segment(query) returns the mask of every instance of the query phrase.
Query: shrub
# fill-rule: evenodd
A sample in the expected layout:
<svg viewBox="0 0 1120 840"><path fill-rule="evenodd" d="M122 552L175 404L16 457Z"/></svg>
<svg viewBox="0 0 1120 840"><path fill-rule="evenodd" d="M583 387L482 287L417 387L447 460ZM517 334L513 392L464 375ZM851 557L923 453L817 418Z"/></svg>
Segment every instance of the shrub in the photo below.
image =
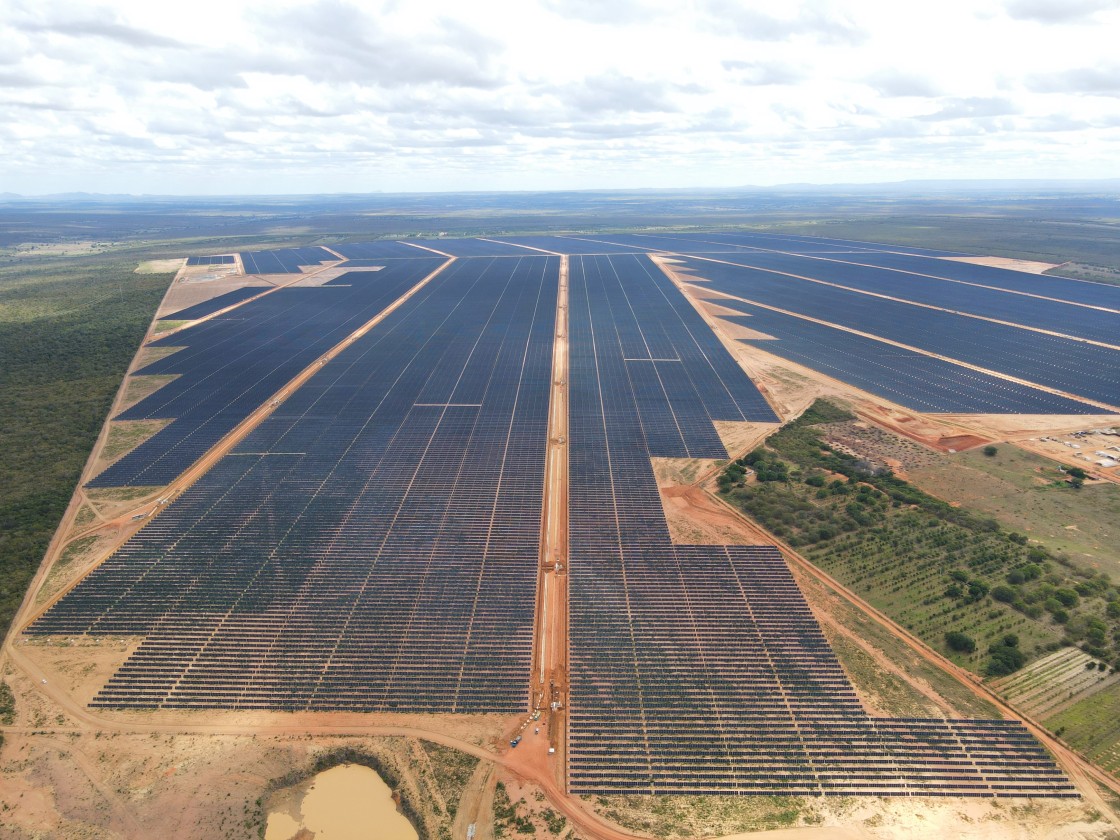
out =
<svg viewBox="0 0 1120 840"><path fill-rule="evenodd" d="M947 646L954 651L964 653L973 653L976 649L976 644L973 638L962 632L958 631L946 632L945 638Z"/></svg>

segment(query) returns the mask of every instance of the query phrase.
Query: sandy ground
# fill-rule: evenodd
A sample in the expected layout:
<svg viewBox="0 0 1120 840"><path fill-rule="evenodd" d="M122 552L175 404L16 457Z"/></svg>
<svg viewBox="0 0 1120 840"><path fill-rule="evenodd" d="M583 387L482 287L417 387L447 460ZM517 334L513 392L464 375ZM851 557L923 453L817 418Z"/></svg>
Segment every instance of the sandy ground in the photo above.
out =
<svg viewBox="0 0 1120 840"><path fill-rule="evenodd" d="M1041 274L1052 269L1057 268L1062 264L1051 264L1043 262L1023 260L991 256L969 256L967 257L943 257L947 260L1001 268L1035 274Z"/></svg>

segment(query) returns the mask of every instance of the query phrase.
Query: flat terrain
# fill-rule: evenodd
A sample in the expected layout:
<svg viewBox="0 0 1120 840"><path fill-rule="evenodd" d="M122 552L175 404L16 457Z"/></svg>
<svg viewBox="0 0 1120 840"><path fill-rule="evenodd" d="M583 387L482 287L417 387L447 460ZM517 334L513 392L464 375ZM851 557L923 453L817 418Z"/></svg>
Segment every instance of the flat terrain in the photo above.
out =
<svg viewBox="0 0 1120 840"><path fill-rule="evenodd" d="M602 822L595 811L627 829L671 836L726 834L750 830L795 827L795 836L911 836L917 819L955 836L1000 837L1051 835L1105 837L1113 830L1091 812L1099 803L1094 794L1088 803L1036 803L1028 809L985 802L962 804L910 801L903 812L889 801L836 802L834 808L812 798L737 800L642 797L573 799L560 796L544 749L562 718L546 714L539 723L545 728L539 743L521 717L437 719L420 716L303 714L295 724L284 715L244 712L111 712L94 719L81 705L98 695L106 677L140 649L141 639L119 637L93 649L57 638L43 642L32 641L10 650L5 679L16 688L16 713L6 733L5 756L37 749L35 760L12 763L8 777L24 795L19 831L33 832L36 826L83 832L110 826L128 836L143 836L144 820L159 814L183 814L175 825L208 824L215 836L231 836L260 823L264 811L253 802L264 792L299 781L287 769L309 774L340 739L384 762L383 776L402 771L393 783L406 801L426 803L413 818L428 836L463 836L468 812L485 840L503 830L544 837L572 835L622 838L627 833ZM743 325L712 321L718 337L755 379L766 402L785 420L822 395L840 397L857 409L858 421L895 438L894 444L879 443L904 474L930 493L995 519L1046 546L1109 571L1108 532L1099 517L1112 515L1112 485L1091 482L1079 491L1056 487L1039 490L1039 506L1028 522L1016 511L1013 493L1029 493L1022 483L1025 471L1046 479L1058 471L1049 462L1037 463L1002 441L1011 436L1073 432L1078 426L1067 416L1038 416L1025 423L1011 415L923 415L903 399L871 398L854 387L771 355L730 337ZM644 347L626 345L627 335L619 328L623 344L622 364L633 382L652 373L638 407L651 445L646 457L652 516L667 515L666 545L742 545L760 542L769 532L726 511L707 488L726 444L734 457L757 445L773 424L750 424L697 405L714 391L708 386L688 397L673 390L684 353L659 337L646 336ZM794 575L861 706L880 717L998 717L979 692L880 624L839 589L798 571ZM36 608L48 605L78 575L99 564L106 551L137 530L133 511L152 510L159 492L82 490L74 499L65 527L69 545L57 547L58 560L34 598ZM531 239L492 229L498 240L469 246L432 242L429 247L471 259L494 252L502 259L531 250L576 252L623 276L636 245L611 246L613 235L579 235L577 246L570 237L539 236L541 228L526 228ZM254 245L240 232L222 242L197 240L180 253L239 253L235 267L259 248L326 244L327 252L293 252L293 262L279 264L299 282L309 271L299 261L324 254L364 261L423 258L426 252L398 243L355 247L328 242L263 237ZM215 774L230 772L237 782L215 786L230 795L228 805L192 795L206 779L197 760L171 769L139 758L142 732L153 733L153 745L161 743L161 732L177 732L166 744L167 759L194 752L207 755ZM203 305L188 316L212 318L207 301L236 287L221 265L199 265L192 288L214 284L179 301L166 300L160 310L170 331L192 328L179 317L187 306ZM160 428L165 419L154 416L146 421L119 421L108 429L87 474L92 476ZM1080 702L1062 711L1067 742L1091 751L1109 768L1109 745L1087 740L1087 733L1101 725ZM128 385L117 405L138 405L165 390L173 380L137 379ZM88 757L65 769L62 749L47 778L32 771L49 757L51 737ZM419 741L377 742L375 736L411 737L441 728L447 753L435 753ZM964 498L950 477L967 469L975 484L991 490ZM207 754L217 739L230 739L236 750ZM714 434L701 430L697 416L719 418ZM998 444L998 456L989 459L976 449L993 440ZM510 735L525 731L526 742L516 750L506 748ZM253 762L279 769L273 775L245 770ZM921 247L954 250L953 241L922 242ZM47 788L89 792L52 799ZM324 275L323 284L346 285L339 272ZM751 248L722 239L713 246L723 250ZM655 246L675 251L680 239L670 236ZM1093 500L1090 510L1061 503L1082 498ZM1019 644L1039 646L1044 639L1027 633ZM276 275L259 286L263 290L288 282ZM894 609L888 596L874 601L884 611ZM108 250L127 250L122 238L114 239ZM652 409L650 399L657 393L665 408ZM1113 689L1107 684L1094 696L1107 699ZM859 426L846 430L856 448ZM454 756L483 760L469 767ZM55 729L51 736L31 735L32 730ZM606 251L618 255L608 260L590 255ZM992 625L993 640L1002 620L987 619ZM698 315L718 314L700 304ZM568 434L581 440L578 423ZM1051 731L1059 727L1052 716L1046 721ZM304 450L275 448L277 455ZM649 454L661 459L649 470ZM695 560L702 552L692 548L687 556ZM568 679L562 665L554 678ZM268 519L267 529L278 529L277 521ZM107 748L109 737L123 746ZM638 474L622 472L633 483ZM616 499L630 498L616 488ZM573 386L582 374L572 371ZM297 741L299 731L311 736Z"/></svg>

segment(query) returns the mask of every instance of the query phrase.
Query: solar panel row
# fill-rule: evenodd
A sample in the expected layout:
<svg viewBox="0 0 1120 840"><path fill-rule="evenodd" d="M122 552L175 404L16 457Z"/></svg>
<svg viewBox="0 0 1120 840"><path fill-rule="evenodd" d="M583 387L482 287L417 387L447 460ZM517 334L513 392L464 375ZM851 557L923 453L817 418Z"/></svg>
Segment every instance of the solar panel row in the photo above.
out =
<svg viewBox="0 0 1120 840"><path fill-rule="evenodd" d="M417 246L425 243L417 242L416 246L405 241L391 240L382 240L368 243L352 243L332 246L332 250L349 260L376 260L398 258L413 258L430 253Z"/></svg>
<svg viewBox="0 0 1120 840"><path fill-rule="evenodd" d="M959 312L1113 344L1120 343L1120 313L1088 308L996 289L935 278L897 270L890 270L847 262L841 257L814 258L785 254L758 253L749 255L720 256L729 262L807 277L855 289ZM811 286L799 285L795 278L788 277L792 286L799 287L806 296L816 292ZM986 329L986 324L976 323L974 329ZM866 302L869 307L877 303L873 299Z"/></svg>
<svg viewBox="0 0 1120 840"><path fill-rule="evenodd" d="M646 431L651 413L671 411L647 398L648 382L633 375L630 354L663 349L659 301L669 294L652 275L643 279L632 256L572 260L569 275L570 406L569 411L569 782L572 792L642 794L689 793L1070 796L1077 795L1041 747L1020 724L1002 721L887 720L868 717L776 548L673 545L669 535L649 457L655 452Z"/></svg>
<svg viewBox="0 0 1120 840"><path fill-rule="evenodd" d="M254 252L242 252L240 256L246 274L300 274L302 266L311 266L330 261L337 261L337 256L319 246Z"/></svg>
<svg viewBox="0 0 1120 840"><path fill-rule="evenodd" d="M959 361L1111 405L1120 405L1120 351L1089 344L1075 339L1023 330L1009 325L981 321L951 312L931 309L862 294L855 291L799 280L752 268L684 256L681 260L685 268L707 281L704 287L791 312L856 330ZM720 301L731 308L738 308L736 301Z"/></svg>
<svg viewBox="0 0 1120 840"><path fill-rule="evenodd" d="M29 633L145 634L146 639L97 696L94 707L327 709L372 711L511 712L527 709L558 269L555 258L457 262L337 357L238 447L32 626Z"/></svg>
<svg viewBox="0 0 1120 840"><path fill-rule="evenodd" d="M193 320L204 317L239 302L263 293L268 290L268 287L251 286L235 289L226 293L183 309L168 315L162 316L159 320Z"/></svg>
<svg viewBox="0 0 1120 840"><path fill-rule="evenodd" d="M120 420L175 418L173 422L89 481L89 487L106 487L167 484L202 456L205 452L310 363L370 319L440 265L441 258L401 261L379 272L352 272L320 287L280 289L215 318L151 344L185 348L139 370L139 375L177 375L176 379L116 417Z"/></svg>
<svg viewBox="0 0 1120 840"><path fill-rule="evenodd" d="M671 281L645 255L573 256L570 270L578 275L585 286L596 290L596 298L586 313L595 329L595 346L620 352L627 385L634 393L639 412L641 430L651 456L726 458L726 451L711 420L774 422L778 419L752 382L745 376L702 319ZM570 352L582 352L576 346Z"/></svg>
<svg viewBox="0 0 1120 840"><path fill-rule="evenodd" d="M191 266L216 265L225 265L232 264L236 261L233 255L218 255L214 256L192 256L188 257L186 265Z"/></svg>
<svg viewBox="0 0 1120 840"><path fill-rule="evenodd" d="M749 317L732 317L728 319L778 340L744 340L749 344L897 403L928 413L1096 414L1102 413L1097 407L977 371L943 360L829 326L742 303L721 301L722 305L747 313Z"/></svg>
<svg viewBox="0 0 1120 840"><path fill-rule="evenodd" d="M884 253L859 256L858 262L925 274L1048 297L1063 301L1068 301L1120 310L1120 286L1047 275L1034 274L963 262Z"/></svg>

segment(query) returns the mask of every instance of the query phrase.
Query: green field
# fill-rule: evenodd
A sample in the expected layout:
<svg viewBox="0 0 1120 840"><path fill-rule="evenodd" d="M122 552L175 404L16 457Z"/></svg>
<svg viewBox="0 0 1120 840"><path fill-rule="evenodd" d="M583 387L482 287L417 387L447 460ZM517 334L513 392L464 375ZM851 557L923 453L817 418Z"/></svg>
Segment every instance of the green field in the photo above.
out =
<svg viewBox="0 0 1120 840"><path fill-rule="evenodd" d="M964 506L994 518L1007 528L1024 534L1053 551L1065 553L1082 565L1106 572L1115 581L1120 582L1120 542L1115 538L1120 530L1120 486L1103 482L1087 485L1076 491L1064 483L1056 462L1010 445L998 445L996 456L988 457L979 449L948 456L933 466L908 470L908 474L916 485L942 499L959 502Z"/></svg>
<svg viewBox="0 0 1120 840"><path fill-rule="evenodd" d="M1045 720L1046 726L1072 747L1094 763L1115 774L1120 770L1120 685L1114 685Z"/></svg>

